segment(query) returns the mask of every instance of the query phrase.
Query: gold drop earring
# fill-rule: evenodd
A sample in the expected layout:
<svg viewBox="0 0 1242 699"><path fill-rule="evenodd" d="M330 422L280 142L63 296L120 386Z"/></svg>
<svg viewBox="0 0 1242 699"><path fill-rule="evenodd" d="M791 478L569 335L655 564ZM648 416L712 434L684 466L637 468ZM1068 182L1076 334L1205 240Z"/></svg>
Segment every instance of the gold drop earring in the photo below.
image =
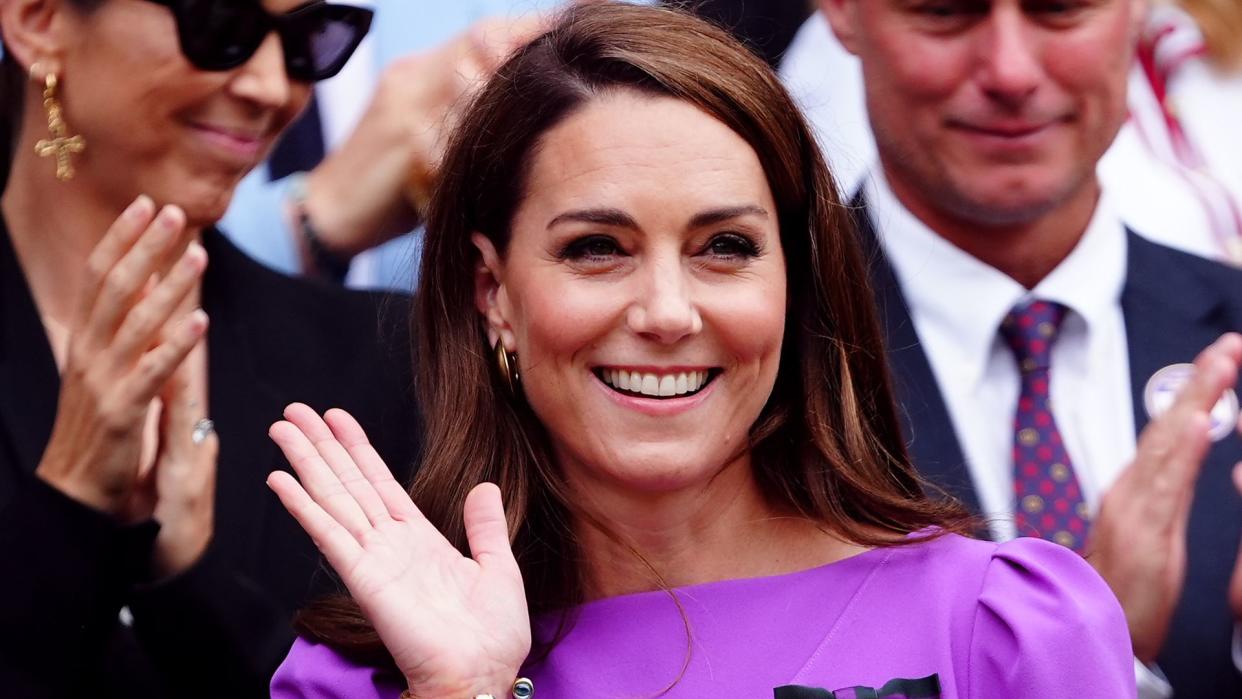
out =
<svg viewBox="0 0 1242 699"><path fill-rule="evenodd" d="M57 74L49 72L44 77L45 88L43 94L43 103L47 116L50 139L40 139L35 146L36 154L41 157L54 157L56 162L56 177L63 182L72 179L75 173L72 160L72 155L84 152L86 145L85 139L80 135L69 136L67 127L64 120L62 106L58 97L59 83ZM32 78L37 80L36 67L32 67L31 72Z"/></svg>

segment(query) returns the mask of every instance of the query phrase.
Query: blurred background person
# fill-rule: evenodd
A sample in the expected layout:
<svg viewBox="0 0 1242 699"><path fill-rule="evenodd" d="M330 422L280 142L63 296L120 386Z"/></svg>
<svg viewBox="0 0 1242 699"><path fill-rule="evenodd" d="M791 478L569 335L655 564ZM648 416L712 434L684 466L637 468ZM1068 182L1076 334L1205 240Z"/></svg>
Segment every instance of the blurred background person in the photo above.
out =
<svg viewBox="0 0 1242 699"><path fill-rule="evenodd" d="M292 126L266 163L242 182L222 226L247 253L274 268L290 274L304 274L361 287L413 289L418 265L419 238L414 230L434 182L445 134L454 122L456 111L511 50L534 36L544 25L549 12L568 3L564 0L461 0L447 4L422 0L371 0L376 15L373 30L340 74L318 85L309 108ZM803 0L745 3L734 0L699 0L695 2L675 2L730 29L773 65L810 9Z"/></svg>
<svg viewBox="0 0 1242 699"><path fill-rule="evenodd" d="M305 274L361 287L412 289L418 259L419 241L412 233L432 185L446 130L452 125L454 110L514 47L528 39L542 26L544 13L564 0L463 0L447 3L418 0L375 0L369 4L376 12L373 30L340 74L316 86L312 102L262 167L255 169L241 184L221 226L244 251L273 268L290 274Z"/></svg>
<svg viewBox="0 0 1242 699"><path fill-rule="evenodd" d="M378 335L383 303L400 319L405 302L286 279L244 256L215 229L239 180L258 163L308 99L312 83L337 71L368 29L370 13L353 7L291 0L5 0L0 3L0 29L6 49L0 74L0 358L0 548L9 559L0 582L0 692L11 697L259 697L291 642L290 614L307 599L319 557L262 487L267 473L281 463L265 429L291 398L311 396L318 405L350 404L368 423L387 426L380 448L396 469L409 469L415 445L407 339L401 321Z"/></svg>
<svg viewBox="0 0 1242 699"><path fill-rule="evenodd" d="M272 682L276 698L507 696L521 668L544 699L593 696L818 696L845 687L837 696L1124 697L1134 693L1129 646L1120 610L1102 580L1073 552L1039 540L982 543L934 526L961 527L956 505L927 500L903 451L858 241L806 125L771 70L723 31L681 12L612 3L573 9L551 30L502 66L463 118L449 148L430 215L418 298L419 396L428 424L427 453L410 494L391 479L349 413L292 405L271 433L300 474L274 473L270 484L340 572L355 598L317 605L299 619L304 636Z"/></svg>
<svg viewBox="0 0 1242 699"><path fill-rule="evenodd" d="M1242 266L1242 130L1237 127L1242 121L1242 3L1230 0L1153 0L1151 12L1139 40L1136 64L1131 73L1129 85L1130 118L1100 165L1100 173L1127 221L1141 233L1166 244Z"/></svg>
<svg viewBox="0 0 1242 699"><path fill-rule="evenodd" d="M1235 126L1242 113L1242 4L1229 0L1152 0L1129 79L1128 119L1099 165L1101 180L1126 223L1145 237L1185 251L1236 264L1242 263L1242 213L1242 134ZM875 142L868 123L861 72L857 59L842 48L820 10L806 20L781 62L781 75L810 119L846 193L856 192L877 159Z"/></svg>

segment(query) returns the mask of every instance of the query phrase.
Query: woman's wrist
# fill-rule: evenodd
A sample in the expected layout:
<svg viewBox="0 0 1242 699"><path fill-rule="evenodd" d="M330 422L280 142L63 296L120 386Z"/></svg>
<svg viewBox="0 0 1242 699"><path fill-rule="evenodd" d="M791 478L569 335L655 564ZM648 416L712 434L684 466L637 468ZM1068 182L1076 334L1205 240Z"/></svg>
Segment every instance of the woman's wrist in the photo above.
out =
<svg viewBox="0 0 1242 699"><path fill-rule="evenodd" d="M438 685L433 688L426 687L424 683L407 681L408 688L401 694L401 699L459 698L466 699L530 699L533 695L533 683L527 678L519 677L508 683L485 680L444 685ZM419 688L415 689L416 684Z"/></svg>
<svg viewBox="0 0 1242 699"><path fill-rule="evenodd" d="M35 475L47 484L67 497L105 515L118 516L123 507L123 500L118 493L113 493L101 486L95 479L78 477L73 469L56 463L43 462L35 470Z"/></svg>

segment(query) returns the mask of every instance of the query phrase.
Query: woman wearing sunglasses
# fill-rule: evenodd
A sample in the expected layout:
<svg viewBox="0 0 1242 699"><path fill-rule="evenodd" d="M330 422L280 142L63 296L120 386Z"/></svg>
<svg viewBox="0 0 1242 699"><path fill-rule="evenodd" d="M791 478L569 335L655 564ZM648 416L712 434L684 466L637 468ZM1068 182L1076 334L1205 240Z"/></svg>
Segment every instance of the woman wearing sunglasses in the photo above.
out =
<svg viewBox="0 0 1242 699"><path fill-rule="evenodd" d="M390 437L382 447L396 469L412 462L412 421L406 341L377 335L383 299L287 280L246 259L214 229L236 186L307 102L312 83L338 72L369 28L370 12L353 7L289 0L3 0L0 15L5 53L0 72L0 462L0 550L5 557L0 593L0 695L18 697L265 696L267 680L292 641L288 618L310 591L318 559L313 547L294 531L262 483L278 456L265 431L291 397L311 395L320 406L346 402Z"/></svg>

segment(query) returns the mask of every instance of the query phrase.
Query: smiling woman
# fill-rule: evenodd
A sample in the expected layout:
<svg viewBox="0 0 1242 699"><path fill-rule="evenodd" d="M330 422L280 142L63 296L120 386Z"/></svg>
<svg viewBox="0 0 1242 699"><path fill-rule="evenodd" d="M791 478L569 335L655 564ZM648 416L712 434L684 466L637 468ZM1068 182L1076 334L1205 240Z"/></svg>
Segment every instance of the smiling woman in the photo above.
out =
<svg viewBox="0 0 1242 699"><path fill-rule="evenodd" d="M0 26L5 49L0 80L0 337L0 546L9 561L0 585L0 694L21 697L259 697L293 637L287 618L307 599L318 556L278 518L279 503L262 489L262 478L280 459L266 439L266 426L295 395L322 405L349 404L390 438L378 447L401 469L412 461L413 402L403 389L410 371L402 337L383 343L377 334L379 297L311 286L273 274L240 254L215 228L237 185L307 102L312 82L337 72L366 33L371 13L360 8L291 0L2 0Z"/></svg>
<svg viewBox="0 0 1242 699"><path fill-rule="evenodd" d="M419 341L418 392L426 420L425 458L408 494L394 482L349 414L294 405L271 431L300 477L274 472L268 483L324 552L353 595L321 602L300 615L300 639L272 683L274 697L528 697L536 697L721 696L848 696L965 697L1133 696L1133 675L1124 618L1106 586L1079 557L1041 540L988 544L955 534L966 526L955 504L925 498L903 447L858 242L809 131L770 70L722 31L675 11L608 3L576 7L499 69L465 114L446 154L441 184L430 209L415 315Z"/></svg>

